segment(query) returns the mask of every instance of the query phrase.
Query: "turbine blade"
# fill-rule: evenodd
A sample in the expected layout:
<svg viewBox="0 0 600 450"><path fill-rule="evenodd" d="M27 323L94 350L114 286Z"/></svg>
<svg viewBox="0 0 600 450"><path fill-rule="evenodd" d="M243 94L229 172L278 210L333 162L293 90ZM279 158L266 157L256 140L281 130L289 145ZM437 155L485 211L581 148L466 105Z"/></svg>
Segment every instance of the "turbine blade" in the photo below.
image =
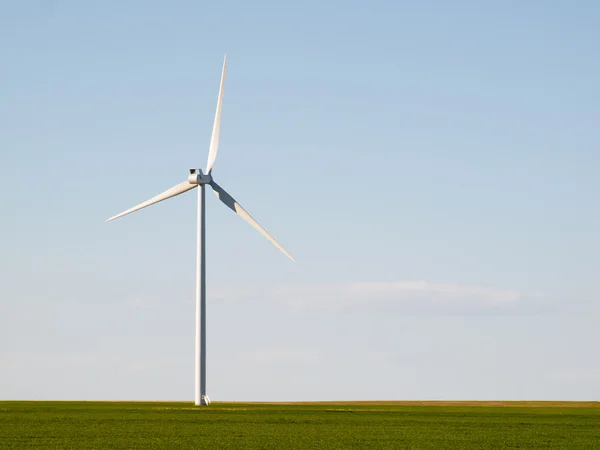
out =
<svg viewBox="0 0 600 450"><path fill-rule="evenodd" d="M223 66L217 105L213 127L211 138L209 151L206 170L207 175L211 173L217 155L220 132L220 125L222 105L224 85L226 70L226 56L225 54Z"/></svg>
<svg viewBox="0 0 600 450"><path fill-rule="evenodd" d="M222 188L216 183L213 180L210 184L217 196L223 203L246 221L280 250L293 261L296 262L292 255L285 250L252 216Z"/></svg>
<svg viewBox="0 0 600 450"><path fill-rule="evenodd" d="M181 183L154 197L129 209L106 220L108 222L123 216L139 210L159 202L181 194L190 190L196 187L196 184L192 184L187 181Z"/></svg>

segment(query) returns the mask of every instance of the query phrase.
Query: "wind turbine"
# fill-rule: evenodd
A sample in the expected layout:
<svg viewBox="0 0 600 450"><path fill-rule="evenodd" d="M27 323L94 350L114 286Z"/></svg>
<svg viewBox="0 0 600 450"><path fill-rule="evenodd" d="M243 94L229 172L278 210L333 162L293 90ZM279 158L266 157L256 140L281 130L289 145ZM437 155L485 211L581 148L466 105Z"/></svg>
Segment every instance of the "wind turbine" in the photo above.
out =
<svg viewBox="0 0 600 450"><path fill-rule="evenodd" d="M195 405L207 405L209 401L206 391L206 295L205 216L205 186L210 185L220 200L272 243L294 262L294 258L230 195L213 180L212 172L218 149L224 82L226 71L226 55L224 60L216 110L205 173L200 169L189 169L188 179L152 198L106 220L108 222L141 209L184 193L198 187L197 222L197 268L196 291L196 327L195 350Z"/></svg>

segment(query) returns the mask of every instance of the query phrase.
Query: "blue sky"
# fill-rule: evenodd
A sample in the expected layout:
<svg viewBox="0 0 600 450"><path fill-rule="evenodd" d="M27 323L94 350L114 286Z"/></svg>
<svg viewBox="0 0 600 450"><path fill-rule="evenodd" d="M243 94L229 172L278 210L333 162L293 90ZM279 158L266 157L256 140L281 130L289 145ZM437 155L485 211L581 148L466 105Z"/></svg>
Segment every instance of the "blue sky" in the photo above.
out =
<svg viewBox="0 0 600 450"><path fill-rule="evenodd" d="M0 200L0 398L77 399L193 399L195 194L184 195L105 225L104 220L182 181L190 167L205 166L223 55L228 55L220 147L213 176L298 259L295 265L211 195L207 196L208 282L208 394L215 400L417 399L600 399L600 365L597 359L600 280L599 146L600 92L600 5L593 1L464 2L275 2L109 1L6 1L0 3L0 168Z"/></svg>

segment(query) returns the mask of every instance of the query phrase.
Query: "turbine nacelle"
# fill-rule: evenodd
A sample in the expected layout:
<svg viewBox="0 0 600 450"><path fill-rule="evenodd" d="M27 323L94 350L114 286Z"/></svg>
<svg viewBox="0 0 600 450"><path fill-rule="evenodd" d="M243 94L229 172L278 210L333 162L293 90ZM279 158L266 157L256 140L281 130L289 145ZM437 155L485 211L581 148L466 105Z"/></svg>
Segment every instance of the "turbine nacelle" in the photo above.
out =
<svg viewBox="0 0 600 450"><path fill-rule="evenodd" d="M210 184L212 181L212 174L204 174L201 169L189 169L190 174L188 177L188 183L195 185Z"/></svg>

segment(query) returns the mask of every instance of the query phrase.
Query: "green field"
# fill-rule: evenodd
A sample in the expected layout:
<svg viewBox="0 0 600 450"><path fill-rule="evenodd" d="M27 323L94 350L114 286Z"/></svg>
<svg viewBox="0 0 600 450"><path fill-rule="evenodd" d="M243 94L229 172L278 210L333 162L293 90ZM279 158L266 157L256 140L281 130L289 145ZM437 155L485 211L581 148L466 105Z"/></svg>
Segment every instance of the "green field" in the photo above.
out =
<svg viewBox="0 0 600 450"><path fill-rule="evenodd" d="M198 408L189 403L147 402L0 402L0 448L93 449L116 448L139 449L166 448L254 448L268 449L323 448L416 448L535 448L600 449L600 404L595 402L582 403L506 402L459 403L407 402L366 402L283 404L258 404L224 403Z"/></svg>

